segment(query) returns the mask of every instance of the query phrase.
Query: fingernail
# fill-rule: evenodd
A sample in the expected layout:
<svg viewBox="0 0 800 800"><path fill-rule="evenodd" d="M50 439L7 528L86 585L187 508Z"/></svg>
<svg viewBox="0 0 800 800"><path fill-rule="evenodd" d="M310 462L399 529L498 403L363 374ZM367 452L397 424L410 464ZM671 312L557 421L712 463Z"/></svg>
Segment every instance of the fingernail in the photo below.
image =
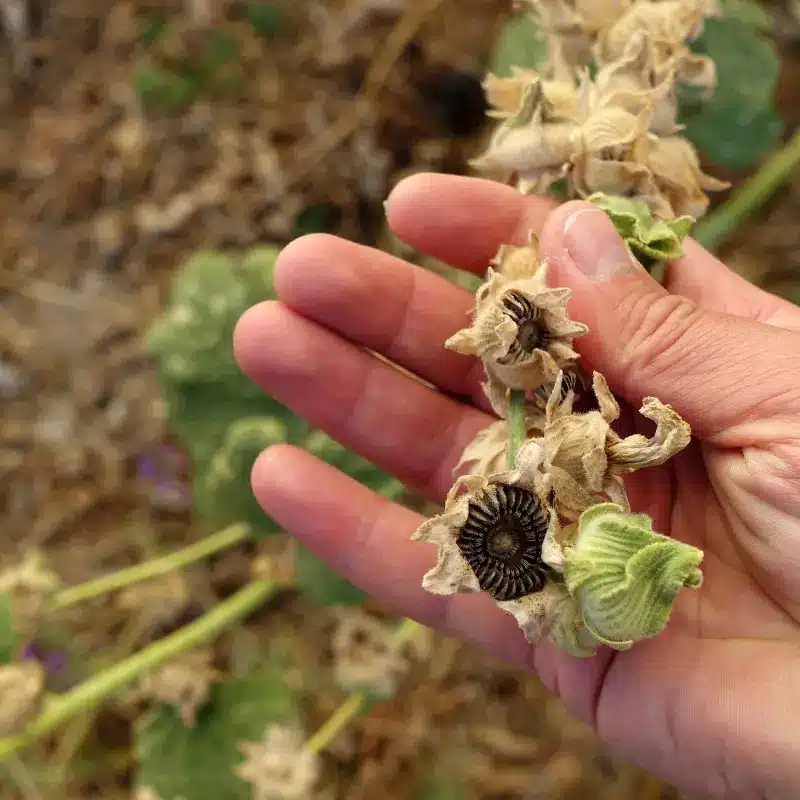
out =
<svg viewBox="0 0 800 800"><path fill-rule="evenodd" d="M564 246L579 270L593 280L600 281L609 279L615 276L633 272L641 268L605 213L598 208L581 208L568 217L564 224Z"/></svg>

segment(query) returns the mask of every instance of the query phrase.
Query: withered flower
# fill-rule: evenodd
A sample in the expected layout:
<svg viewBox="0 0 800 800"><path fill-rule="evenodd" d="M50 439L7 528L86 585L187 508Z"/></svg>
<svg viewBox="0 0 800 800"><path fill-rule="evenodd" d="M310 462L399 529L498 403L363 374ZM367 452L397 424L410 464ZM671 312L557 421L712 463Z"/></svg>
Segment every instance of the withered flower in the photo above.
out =
<svg viewBox="0 0 800 800"><path fill-rule="evenodd" d="M542 80L536 80L522 86L522 99L516 112L504 118L493 134L485 152L471 162L471 166L493 178L504 182L517 173L539 191L543 191L566 174L570 155L575 151L578 126L575 121L567 117L559 116L560 111L547 98Z"/></svg>
<svg viewBox="0 0 800 800"><path fill-rule="evenodd" d="M647 164L660 194L669 204L671 211L670 218L685 215L698 219L707 211L709 201L705 191L720 191L728 188L729 183L714 178L702 172L697 154L692 144L682 137L673 136L659 139L653 143L647 158Z"/></svg>
<svg viewBox="0 0 800 800"><path fill-rule="evenodd" d="M599 410L578 414L572 413L571 407L560 402L560 376L547 407L547 421L544 429L541 466L555 495L556 510L566 519L577 519L586 508L609 499L628 510L629 506L620 475L642 468L662 464L689 444L691 432L689 425L669 406L652 397L645 398L640 413L656 423L656 431L650 438L637 434L622 439L609 425L619 417L620 410L602 375L594 372L593 389Z"/></svg>
<svg viewBox="0 0 800 800"><path fill-rule="evenodd" d="M576 362L580 356L572 349L573 338L587 332L587 326L571 321L565 307L572 291L566 288L548 289L546 283L546 265L542 264L534 276L512 279L490 268L486 281L476 294L475 314L471 326L458 332L447 340L445 346L465 355L478 356L484 361L490 390L505 392L505 388L534 389L556 378L560 370Z"/></svg>
<svg viewBox="0 0 800 800"><path fill-rule="evenodd" d="M348 692L366 690L379 697L389 697L395 692L399 679L408 668L408 661L393 639L393 631L361 608L353 607L345 607L335 610L336 626L332 639L334 662L334 673L337 683Z"/></svg>
<svg viewBox="0 0 800 800"><path fill-rule="evenodd" d="M254 800L305 800L310 797L320 774L319 756L305 746L303 732L295 726L273 724L269 727L261 741L239 743L238 747L245 759L235 770L237 777L251 785Z"/></svg>
<svg viewBox="0 0 800 800"><path fill-rule="evenodd" d="M487 115L501 120L515 117L521 112L526 101L530 102L529 91L541 104L546 104L543 108L543 113L552 121L559 119L574 119L578 116L580 97L578 89L573 80L545 80L537 71L515 67L511 67L511 77L498 77L490 73L483 82L487 101L492 108Z"/></svg>
<svg viewBox="0 0 800 800"><path fill-rule="evenodd" d="M524 0L525 4L530 7L541 30L545 33L549 44L554 41L561 45L560 57L568 63L575 66L583 66L590 60L592 42L597 35L612 24L630 7L634 0Z"/></svg>
<svg viewBox="0 0 800 800"><path fill-rule="evenodd" d="M606 105L591 110L581 129L580 146L571 158L570 182L579 196L586 197L596 192L601 192L612 195L633 196L648 195L657 200L658 191L646 162L652 138L648 133L652 117L652 108L646 107L637 115L619 106ZM659 216L669 212L669 205L665 201L652 210Z"/></svg>
<svg viewBox="0 0 800 800"><path fill-rule="evenodd" d="M663 76L672 69L679 81L710 90L716 85L716 73L713 61L707 57L693 54L685 44L700 34L703 19L715 12L708 0L637 0L626 12L599 34L594 53L599 64L607 64L624 58L629 45L636 37L645 36L650 44L647 51L650 57L650 67L657 76Z"/></svg>
<svg viewBox="0 0 800 800"><path fill-rule="evenodd" d="M654 67L655 57L653 53L654 45L644 34L640 33L631 38L622 57L601 67L595 77L592 88L595 95L594 103L598 106L616 105L637 116L649 108L653 111L649 127L650 131L660 136L671 135L679 129L677 122L677 91L674 68L670 67L658 70Z"/></svg>
<svg viewBox="0 0 800 800"><path fill-rule="evenodd" d="M222 679L222 674L213 667L213 651L206 649L198 649L187 652L160 668L143 676L136 687L130 694L130 699L136 701L141 700L158 702L176 708L185 727L194 727L197 712L209 699L212 685Z"/></svg>
<svg viewBox="0 0 800 800"><path fill-rule="evenodd" d="M510 473L501 473L488 479L481 476L468 476L457 480L447 497L444 513L424 522L412 538L437 544L439 551L438 564L424 576L423 587L435 594L487 591L495 600L509 601L541 590L546 582L549 566L544 560L544 551L555 546L556 517L547 509L528 475L528 486L508 482Z"/></svg>

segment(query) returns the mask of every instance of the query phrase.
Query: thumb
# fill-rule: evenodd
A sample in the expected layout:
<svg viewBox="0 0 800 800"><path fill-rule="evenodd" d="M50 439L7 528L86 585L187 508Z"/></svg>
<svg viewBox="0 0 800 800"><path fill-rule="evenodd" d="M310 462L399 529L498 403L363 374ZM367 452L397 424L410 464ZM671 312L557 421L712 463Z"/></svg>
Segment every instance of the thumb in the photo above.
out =
<svg viewBox="0 0 800 800"><path fill-rule="evenodd" d="M705 309L689 298L668 292L643 269L622 241L605 212L588 203L577 201L565 204L551 214L542 231L540 248L548 263L548 283L552 286L565 286L574 290L569 307L572 318L588 324L591 332L575 341L587 367L602 372L615 391L638 407L643 396L652 395L671 405L689 422L697 436L730 446L754 445L755 421L778 417L795 421L800 410L800 334L755 321Z"/></svg>

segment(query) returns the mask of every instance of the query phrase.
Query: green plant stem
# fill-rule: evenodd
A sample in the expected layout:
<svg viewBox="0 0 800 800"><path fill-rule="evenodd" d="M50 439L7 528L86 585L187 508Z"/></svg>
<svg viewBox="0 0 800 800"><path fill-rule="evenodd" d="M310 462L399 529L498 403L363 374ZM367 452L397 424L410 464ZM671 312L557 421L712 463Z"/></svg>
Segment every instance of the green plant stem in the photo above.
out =
<svg viewBox="0 0 800 800"><path fill-rule="evenodd" d="M253 581L196 621L157 641L126 659L90 678L67 693L49 699L42 711L21 734L0 739L0 761L4 761L11 754L43 737L71 718L94 707L109 696L141 676L182 653L210 639L250 614L272 596L279 589L276 583L268 581Z"/></svg>
<svg viewBox="0 0 800 800"><path fill-rule="evenodd" d="M517 452L527 435L527 430L525 416L525 391L516 389L508 389L508 423L509 429L508 462L509 469L514 470Z"/></svg>
<svg viewBox="0 0 800 800"><path fill-rule="evenodd" d="M168 574L234 545L249 537L249 528L243 524L236 524L209 536L200 541L173 553L162 556L58 592L53 597L47 610L60 610L89 600L124 587Z"/></svg>
<svg viewBox="0 0 800 800"><path fill-rule="evenodd" d="M730 198L707 217L699 221L691 234L693 238L709 249L716 249L733 234L746 218L766 202L779 187L790 178L794 171L800 164L800 130L783 147L770 156L757 172L738 189L731 194Z"/></svg>
<svg viewBox="0 0 800 800"><path fill-rule="evenodd" d="M352 694L306 742L305 748L313 753L318 753L324 750L346 726L364 710L369 699L369 691L362 690ZM408 642L420 628L420 624L413 620L405 619L398 626L391 639L392 648L398 649Z"/></svg>

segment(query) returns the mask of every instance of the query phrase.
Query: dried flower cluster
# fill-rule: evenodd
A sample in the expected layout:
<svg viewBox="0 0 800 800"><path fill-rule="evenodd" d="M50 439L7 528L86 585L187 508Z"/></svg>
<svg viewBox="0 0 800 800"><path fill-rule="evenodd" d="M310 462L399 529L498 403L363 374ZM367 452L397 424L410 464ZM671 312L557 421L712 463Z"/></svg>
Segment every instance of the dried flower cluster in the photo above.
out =
<svg viewBox="0 0 800 800"><path fill-rule="evenodd" d="M45 688L45 670L37 661L26 661L21 663L10 664L0 667L0 736L6 736L20 732L30 720L39 711Z"/></svg>
<svg viewBox="0 0 800 800"><path fill-rule="evenodd" d="M238 746L245 759L236 770L237 775L252 786L254 800L304 800L311 796L313 787L319 777L320 767L318 756L306 747L303 732L297 728L280 725L271 725L260 742L243 742Z"/></svg>
<svg viewBox="0 0 800 800"><path fill-rule="evenodd" d="M0 571L0 594L7 594L12 601L13 614L18 626L26 630L34 629L48 599L62 585L59 576L48 567L41 552L36 549L25 554L22 560L17 564Z"/></svg>
<svg viewBox="0 0 800 800"><path fill-rule="evenodd" d="M443 513L424 522L412 537L438 546L438 563L424 576L423 587L434 594L486 591L503 610L513 615L530 642L548 636L572 656L591 656L602 643L621 650L664 629L680 588L700 586L702 551L654 532L649 517L631 512L622 476L642 468L662 464L689 444L691 429L675 410L653 397L645 397L639 413L656 423L654 434L622 437L611 428L621 412L601 373L586 374L572 345L588 328L568 316L569 289L548 287L547 263L541 259L535 236L523 247L503 245L489 266L485 282L477 291L472 323L449 338L446 347L482 360L486 377L483 389L499 420L483 430L465 450L456 469L463 472L448 495ZM545 192L555 181L565 179L570 196L587 197L606 212L636 255L664 260L676 257L690 225L707 207L706 191L724 186L701 172L693 145L677 134L676 89L678 80L710 91L715 85L714 63L691 53L686 44L715 9L708 0L526 0L548 40L549 60L541 72L517 69L510 78L487 77L485 85L494 116L502 120L477 166L502 181L514 180L519 192ZM583 392L593 399L593 411L575 412L574 401ZM591 57L598 67L592 79L586 66Z"/></svg>
<svg viewBox="0 0 800 800"><path fill-rule="evenodd" d="M677 119L677 87L680 82L710 93L716 85L715 64L707 57L693 54L686 45L701 32L704 18L716 14L715 0L526 0L547 40L549 56L541 71L516 69L510 78L489 75L484 83L493 116L501 120L485 153L473 163L476 168L504 182L514 179L520 192L542 192L564 178L570 197L588 197L594 193L637 198L659 219L668 220L685 215L696 219L704 214L709 202L705 192L724 189L728 185L703 173L692 144L681 135ZM587 65L592 59L598 70L591 79Z"/></svg>
<svg viewBox="0 0 800 800"><path fill-rule="evenodd" d="M408 661L394 639L394 631L359 607L343 607L335 610L336 626L332 640L335 679L341 687L348 691L365 690L376 696L388 697L394 694L399 680L408 669Z"/></svg>
<svg viewBox="0 0 800 800"><path fill-rule="evenodd" d="M213 667L213 651L198 649L183 654L159 669L143 677L129 698L134 701L150 701L172 706L177 710L183 724L188 727L194 727L197 712L209 699L212 686L222 678L221 673Z"/></svg>

